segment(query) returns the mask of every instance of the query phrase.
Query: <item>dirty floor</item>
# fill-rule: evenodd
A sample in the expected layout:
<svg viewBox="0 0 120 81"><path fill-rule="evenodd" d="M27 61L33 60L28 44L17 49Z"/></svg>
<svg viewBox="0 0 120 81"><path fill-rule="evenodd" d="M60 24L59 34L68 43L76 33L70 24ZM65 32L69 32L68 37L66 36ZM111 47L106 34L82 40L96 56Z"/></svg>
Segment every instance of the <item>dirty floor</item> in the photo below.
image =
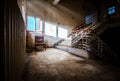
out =
<svg viewBox="0 0 120 81"><path fill-rule="evenodd" d="M23 76L23 80L26 81L120 81L120 68L113 66L112 65L105 62L100 61L98 60L94 60L86 59L76 56L73 55L67 52L52 48L49 48L45 51L36 52L34 51L26 54L29 56L26 59L25 67Z"/></svg>

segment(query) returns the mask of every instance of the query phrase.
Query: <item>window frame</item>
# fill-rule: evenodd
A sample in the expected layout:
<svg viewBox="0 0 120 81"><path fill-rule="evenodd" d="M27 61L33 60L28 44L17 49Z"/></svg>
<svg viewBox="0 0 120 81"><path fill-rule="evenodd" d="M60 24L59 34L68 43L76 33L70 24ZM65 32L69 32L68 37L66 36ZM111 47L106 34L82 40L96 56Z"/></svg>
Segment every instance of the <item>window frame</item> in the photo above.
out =
<svg viewBox="0 0 120 81"><path fill-rule="evenodd" d="M43 32L43 22L41 18L38 17L34 17L34 16L27 16L27 31L30 31L30 32ZM30 30L28 29L28 17L33 17L34 18L34 22L33 23L34 23L34 27L33 28L34 28L34 30ZM41 30L36 30L37 28L36 22L38 21L36 19L40 19L41 20L40 26L41 26ZM38 28L40 28L38 27ZM38 25L39 26L39 25Z"/></svg>

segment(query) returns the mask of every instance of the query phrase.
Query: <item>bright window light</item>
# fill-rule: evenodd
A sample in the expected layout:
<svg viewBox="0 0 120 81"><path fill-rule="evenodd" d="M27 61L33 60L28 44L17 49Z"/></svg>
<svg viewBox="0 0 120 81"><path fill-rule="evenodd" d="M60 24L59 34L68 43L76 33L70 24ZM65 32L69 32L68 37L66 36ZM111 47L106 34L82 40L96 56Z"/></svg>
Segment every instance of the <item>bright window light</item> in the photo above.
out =
<svg viewBox="0 0 120 81"><path fill-rule="evenodd" d="M35 29L35 18L30 16L28 16L27 19L27 30L32 31L36 30Z"/></svg>
<svg viewBox="0 0 120 81"><path fill-rule="evenodd" d="M56 25L46 22L45 23L45 34L51 36L56 37Z"/></svg>
<svg viewBox="0 0 120 81"><path fill-rule="evenodd" d="M42 31L42 20L40 18L36 18L36 31Z"/></svg>
<svg viewBox="0 0 120 81"><path fill-rule="evenodd" d="M109 14L114 14L115 12L115 6L108 8L108 14L111 15Z"/></svg>
<svg viewBox="0 0 120 81"><path fill-rule="evenodd" d="M42 20L39 18L28 16L27 19L27 30L30 31L42 31Z"/></svg>
<svg viewBox="0 0 120 81"><path fill-rule="evenodd" d="M87 25L92 23L92 17L90 16L86 16L85 20Z"/></svg>
<svg viewBox="0 0 120 81"><path fill-rule="evenodd" d="M61 38L65 38L66 40L67 36L67 32L68 33L67 29L60 27L58 27L58 37Z"/></svg>

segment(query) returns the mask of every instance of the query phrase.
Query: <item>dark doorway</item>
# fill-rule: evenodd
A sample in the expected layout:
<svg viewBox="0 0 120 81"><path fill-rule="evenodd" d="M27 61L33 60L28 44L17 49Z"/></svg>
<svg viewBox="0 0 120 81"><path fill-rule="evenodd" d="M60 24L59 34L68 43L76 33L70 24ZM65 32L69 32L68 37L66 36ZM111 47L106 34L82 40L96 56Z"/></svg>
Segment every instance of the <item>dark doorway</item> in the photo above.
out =
<svg viewBox="0 0 120 81"><path fill-rule="evenodd" d="M119 59L120 59L120 27L113 27L111 28L110 28L103 32L100 36L107 45L116 53ZM120 60L116 63L120 65Z"/></svg>

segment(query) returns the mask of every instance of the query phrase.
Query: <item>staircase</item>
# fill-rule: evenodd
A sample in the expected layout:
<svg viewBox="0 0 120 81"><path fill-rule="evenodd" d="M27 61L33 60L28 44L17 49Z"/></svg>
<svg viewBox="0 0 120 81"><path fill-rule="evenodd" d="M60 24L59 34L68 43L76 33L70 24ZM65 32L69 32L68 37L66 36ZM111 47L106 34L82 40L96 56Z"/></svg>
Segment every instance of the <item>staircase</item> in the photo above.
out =
<svg viewBox="0 0 120 81"><path fill-rule="evenodd" d="M68 48L71 47L71 40L63 39L65 40L61 40L63 41L57 43L55 46L55 47L64 51L68 51Z"/></svg>
<svg viewBox="0 0 120 81"><path fill-rule="evenodd" d="M64 51L66 51L76 55L81 56L87 58L91 57L92 56L91 55L87 53L89 53L93 54L92 57L94 55L101 56L102 54L101 43L98 43L98 39L100 39L96 37L98 36L93 36L93 34L91 33L95 32L96 28L97 30L98 28L102 23L102 22L100 23L92 24L86 27L85 26L83 22L81 25L80 25L74 28L69 36L71 36L71 40L68 40L64 39L63 41L63 39L55 44L55 47ZM97 43L94 45L94 41ZM95 48L90 48L93 47ZM93 40L94 40L93 42L92 40ZM99 42L101 42L100 40Z"/></svg>
<svg viewBox="0 0 120 81"><path fill-rule="evenodd" d="M72 44L71 42L72 47L82 49L88 51L91 55L92 53L93 58L97 56L98 57L108 61L108 62L112 63L114 62L115 64L118 59L116 54L114 54L116 53L112 51L111 48L108 47L102 40L103 39L100 39L97 35L96 36L94 31L99 28L96 27L98 27L103 23L98 23L95 25L90 25L89 27L81 28L78 32L78 30L75 32L76 31L72 32L71 37L72 35L72 42L71 40Z"/></svg>
<svg viewBox="0 0 120 81"><path fill-rule="evenodd" d="M71 46L71 40L64 39L62 42L58 43L59 46Z"/></svg>
<svg viewBox="0 0 120 81"><path fill-rule="evenodd" d="M67 39L63 40L63 41L58 43L58 44L55 45L55 48L65 51L78 56L85 58L89 58L89 56L88 52L82 49L72 47L71 42L71 40L65 40Z"/></svg>
<svg viewBox="0 0 120 81"><path fill-rule="evenodd" d="M71 42L69 39L69 42L65 40L60 43L57 43L59 44L55 46L55 47L68 52L75 54L79 56L81 56L87 58L91 57L92 55L92 58L97 57L104 60L109 62L113 64L117 63L118 59L119 60L116 53L113 51L112 50L110 47L105 44L99 36L96 35L98 35L100 30L104 28L104 26L106 23L106 18L105 20L95 23L91 24L88 26L85 25L85 23L83 23L76 27L72 29L72 32L70 33L68 37L72 36L71 37Z"/></svg>

